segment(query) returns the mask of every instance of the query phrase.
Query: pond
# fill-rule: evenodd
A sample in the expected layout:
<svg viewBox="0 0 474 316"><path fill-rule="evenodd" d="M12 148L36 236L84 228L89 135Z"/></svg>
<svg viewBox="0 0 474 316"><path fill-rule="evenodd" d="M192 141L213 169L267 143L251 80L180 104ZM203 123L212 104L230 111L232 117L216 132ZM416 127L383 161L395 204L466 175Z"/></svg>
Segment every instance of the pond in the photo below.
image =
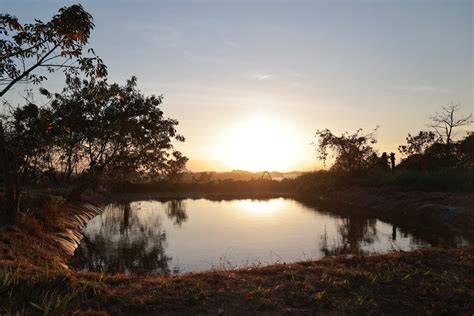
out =
<svg viewBox="0 0 474 316"><path fill-rule="evenodd" d="M436 245L457 246L467 244L465 240L450 232L426 229L407 232L395 226L376 219L358 215L342 216L323 211L291 199L276 198L265 200L242 199L221 201L202 199L192 199L161 201L141 201L107 206L104 212L91 220L85 228L85 235L70 264L79 271L101 271L107 273L146 274L164 275L241 267L250 267L278 263L320 259L326 256L335 255L382 253L394 250L409 250Z"/></svg>

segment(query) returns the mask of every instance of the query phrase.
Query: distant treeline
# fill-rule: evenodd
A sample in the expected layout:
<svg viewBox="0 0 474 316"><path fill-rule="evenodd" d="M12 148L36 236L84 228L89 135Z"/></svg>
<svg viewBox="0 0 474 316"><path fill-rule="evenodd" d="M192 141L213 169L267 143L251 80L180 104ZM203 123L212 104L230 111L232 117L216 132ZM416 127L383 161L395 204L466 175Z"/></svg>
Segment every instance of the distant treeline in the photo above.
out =
<svg viewBox="0 0 474 316"><path fill-rule="evenodd" d="M220 180L204 182L171 182L166 180L146 183L141 183L125 181L113 183L112 189L114 192L131 193L185 193L251 193L289 193L294 191L293 180L285 179L280 181L265 179L243 180L229 180Z"/></svg>

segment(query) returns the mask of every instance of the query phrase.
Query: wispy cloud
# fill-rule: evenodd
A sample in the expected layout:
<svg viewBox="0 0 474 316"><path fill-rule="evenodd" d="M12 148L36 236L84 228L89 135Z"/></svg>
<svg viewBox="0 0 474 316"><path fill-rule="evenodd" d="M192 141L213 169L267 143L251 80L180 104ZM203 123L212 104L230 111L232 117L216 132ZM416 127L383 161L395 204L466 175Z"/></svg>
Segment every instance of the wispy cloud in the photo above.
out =
<svg viewBox="0 0 474 316"><path fill-rule="evenodd" d="M410 89L414 92L446 92L449 90L440 87L429 85L421 85L413 87Z"/></svg>
<svg viewBox="0 0 474 316"><path fill-rule="evenodd" d="M139 24L130 26L129 29L130 31L135 33L144 35L148 39L157 44L163 47L177 47L186 44L186 42L181 33L178 29L172 26L161 25L154 23L150 23L146 24Z"/></svg>
<svg viewBox="0 0 474 316"><path fill-rule="evenodd" d="M271 78L272 76L271 74L258 72L253 74L252 73L252 78L257 79L255 80L261 81L266 80Z"/></svg>
<svg viewBox="0 0 474 316"><path fill-rule="evenodd" d="M403 85L397 86L390 86L389 88L393 90L408 92L413 93L432 93L441 92L441 93L445 92L449 92L449 90L448 89L433 85L425 84L418 84L420 85L406 86L401 86Z"/></svg>

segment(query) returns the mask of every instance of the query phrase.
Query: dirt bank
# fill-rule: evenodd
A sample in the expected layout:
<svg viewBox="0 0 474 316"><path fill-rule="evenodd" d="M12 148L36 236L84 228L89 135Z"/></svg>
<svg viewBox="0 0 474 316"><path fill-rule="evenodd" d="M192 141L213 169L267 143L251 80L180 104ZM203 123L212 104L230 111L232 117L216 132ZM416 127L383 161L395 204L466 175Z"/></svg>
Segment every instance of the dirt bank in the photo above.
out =
<svg viewBox="0 0 474 316"><path fill-rule="evenodd" d="M52 212L49 209L44 217L37 218L30 214L20 214L19 223L15 226L8 226L0 229L0 263L6 265L22 266L33 269L40 268L47 266L52 269L68 269L68 264L76 249L83 237L83 229L89 220L103 211L103 208L106 204L108 200L101 196L99 197L89 198L76 201L68 202L61 206L60 210Z"/></svg>
<svg viewBox="0 0 474 316"><path fill-rule="evenodd" d="M474 193L446 193L405 191L389 188L378 188L352 187L338 190L328 190L322 193L317 193L297 197L306 203L323 206L334 211L347 212L361 212L390 222L404 225L409 224L410 220L423 221L428 225L435 225L444 226L462 233L470 237L474 237Z"/></svg>

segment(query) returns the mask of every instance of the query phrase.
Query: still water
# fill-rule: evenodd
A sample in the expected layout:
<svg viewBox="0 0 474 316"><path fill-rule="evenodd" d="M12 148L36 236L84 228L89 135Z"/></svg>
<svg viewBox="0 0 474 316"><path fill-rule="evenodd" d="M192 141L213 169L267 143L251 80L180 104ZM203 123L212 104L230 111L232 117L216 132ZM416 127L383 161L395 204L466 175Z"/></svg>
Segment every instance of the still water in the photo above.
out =
<svg viewBox="0 0 474 316"><path fill-rule="evenodd" d="M216 269L226 269L316 259L331 255L384 253L393 250L408 250L434 245L461 245L467 243L461 237L445 232L427 230L406 232L397 227L379 220L362 216L340 216L304 205L292 199L277 198L266 200L253 200L245 199L224 201L198 200L143 201L108 205L104 212L91 220L85 228L85 236L73 257L72 264L78 271L102 271L108 273L120 272L130 274L175 274Z"/></svg>

